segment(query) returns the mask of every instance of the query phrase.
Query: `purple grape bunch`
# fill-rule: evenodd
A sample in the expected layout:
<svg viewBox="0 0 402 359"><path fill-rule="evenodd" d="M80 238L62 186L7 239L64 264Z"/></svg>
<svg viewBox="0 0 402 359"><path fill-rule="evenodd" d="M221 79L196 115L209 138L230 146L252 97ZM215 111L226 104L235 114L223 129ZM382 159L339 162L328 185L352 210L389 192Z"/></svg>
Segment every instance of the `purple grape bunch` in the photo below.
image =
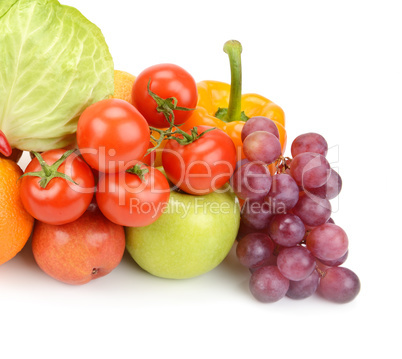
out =
<svg viewBox="0 0 402 359"><path fill-rule="evenodd" d="M249 283L250 292L260 302L275 302L286 296L292 299L304 299L317 293L327 300L339 303L351 302L360 292L360 281L357 275L351 270L341 266L347 260L349 240L344 230L333 221L330 201L338 196L342 187L342 178L331 166L327 159L328 145L324 137L312 132L303 134L295 138L291 145L291 158L283 156L275 122L265 117L258 116L249 119L244 125L242 135L244 153L246 158L239 163L231 179L232 188L242 203L242 211L241 222L237 240L236 254L240 264L249 269L251 275Z"/></svg>

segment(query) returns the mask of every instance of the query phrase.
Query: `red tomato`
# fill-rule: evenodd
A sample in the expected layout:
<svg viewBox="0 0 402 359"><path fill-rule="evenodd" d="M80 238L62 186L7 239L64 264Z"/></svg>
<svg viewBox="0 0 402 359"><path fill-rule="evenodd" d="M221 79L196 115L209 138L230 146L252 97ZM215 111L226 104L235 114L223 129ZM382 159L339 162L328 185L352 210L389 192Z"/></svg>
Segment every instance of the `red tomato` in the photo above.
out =
<svg viewBox="0 0 402 359"><path fill-rule="evenodd" d="M143 174L142 180L139 175L127 172L101 174L97 187L96 198L99 207L103 214L111 221L117 224L130 227L139 227L149 225L158 219L165 209L169 200L170 194L170 186L165 176L156 168L139 163L140 168L149 171Z"/></svg>
<svg viewBox="0 0 402 359"><path fill-rule="evenodd" d="M234 143L226 133L219 129L213 129L190 144L183 145L179 144L176 140L172 139L167 142L162 153L162 163L165 171L168 177L174 184L187 193L197 195L201 195L210 193L222 187L230 178L234 171L236 163L236 151ZM198 134L212 128L207 126L198 126Z"/></svg>
<svg viewBox="0 0 402 359"><path fill-rule="evenodd" d="M177 99L177 106L192 109L196 107L198 96L197 87L194 79L185 69L173 64L159 64L150 67L141 72L137 77L132 90L132 100L133 104L146 119L150 126L160 128L169 127L169 123L166 119L164 114L157 111L158 104L156 102L148 92L148 83L150 79L150 90L164 100L169 99L173 97ZM184 123L190 116L193 111L173 110L174 116L174 122L176 125Z"/></svg>
<svg viewBox="0 0 402 359"><path fill-rule="evenodd" d="M90 168L76 153L73 153L57 168L52 169L70 177L76 184L65 178L55 177L50 180L44 189L40 186L40 176L24 176L21 180L21 199L25 208L33 217L42 222L49 224L58 225L68 223L77 219L85 212L92 200L94 191L94 177ZM62 149L57 149L44 152L41 155L44 161L50 166L60 159L67 151ZM25 173L34 172L40 172L42 168L37 158L34 158L27 166Z"/></svg>
<svg viewBox="0 0 402 359"><path fill-rule="evenodd" d="M87 163L93 168L104 173L121 171L129 167L136 161L141 160L144 156L149 146L150 140L150 131L147 122L134 106L123 100L117 99L105 99L94 104L85 109L79 119L77 129L77 143L81 153Z"/></svg>

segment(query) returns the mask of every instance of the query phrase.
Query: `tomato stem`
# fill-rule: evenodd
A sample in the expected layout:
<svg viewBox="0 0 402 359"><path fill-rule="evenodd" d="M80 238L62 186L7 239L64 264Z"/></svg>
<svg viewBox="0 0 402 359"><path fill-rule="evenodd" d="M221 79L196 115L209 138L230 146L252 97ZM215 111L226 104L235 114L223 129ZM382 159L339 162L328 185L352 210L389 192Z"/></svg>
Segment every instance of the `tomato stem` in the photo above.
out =
<svg viewBox="0 0 402 359"><path fill-rule="evenodd" d="M151 139L156 143L154 147L148 149L145 156L155 150L159 147L163 140L176 140L179 144L183 145L187 145L197 140L210 131L217 129L215 127L206 130L199 134L196 126L190 130L190 134L178 128L173 131L172 132L173 124L166 130L158 129L159 128L150 127L150 129L159 133L161 136L157 139L151 135ZM176 135L181 135L181 137Z"/></svg>
<svg viewBox="0 0 402 359"><path fill-rule="evenodd" d="M126 170L127 173L130 173L136 175L140 178L143 183L144 180L144 175L149 172L148 168L144 167L145 168L142 168L143 164L139 163Z"/></svg>
<svg viewBox="0 0 402 359"><path fill-rule="evenodd" d="M159 96L150 90L151 79L149 79L147 86L147 90L149 95L154 99L157 104L157 106L156 111L159 113L163 113L166 119L170 125L172 125L172 121L174 118L174 114L173 110L188 111L192 111L195 109L177 106L178 100L174 97L170 97L166 99L164 99Z"/></svg>
<svg viewBox="0 0 402 359"><path fill-rule="evenodd" d="M5 157L9 157L12 153L12 149L4 133L0 130L0 153L2 153Z"/></svg>
<svg viewBox="0 0 402 359"><path fill-rule="evenodd" d="M199 135L195 126L192 130L190 134L184 131L179 128L180 125L175 126L174 121L175 116L173 110L188 111L195 110L191 108L181 107L177 106L178 100L174 97L172 97L165 99L162 98L150 90L151 79L149 79L147 86L148 94L153 98L157 105L156 110L164 115L169 124L169 128L166 130L149 126L150 130L160 133L158 139L151 135L151 140L155 142L155 146L147 150L146 155L157 149L161 144L163 140L168 139L173 139L183 145L189 144L195 141L199 138L205 133L210 130L205 131ZM178 137L177 135L181 135L183 137Z"/></svg>
<svg viewBox="0 0 402 359"><path fill-rule="evenodd" d="M28 172L22 175L20 178L27 176L34 176L40 178L39 183L42 188L46 188L48 184L52 179L57 177L62 178L71 182L77 185L79 184L73 180L73 179L64 173L58 171L58 169L63 162L76 150L74 149L67 151L55 162L51 165L48 165L40 154L32 150L32 152L39 162L41 167L41 171L32 172Z"/></svg>

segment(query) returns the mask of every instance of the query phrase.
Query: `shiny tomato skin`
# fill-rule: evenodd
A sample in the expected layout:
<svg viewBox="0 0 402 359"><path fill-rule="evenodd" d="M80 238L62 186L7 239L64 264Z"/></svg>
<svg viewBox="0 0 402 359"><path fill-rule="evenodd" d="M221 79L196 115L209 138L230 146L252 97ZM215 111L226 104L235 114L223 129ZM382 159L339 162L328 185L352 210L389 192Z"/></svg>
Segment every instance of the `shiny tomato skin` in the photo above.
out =
<svg viewBox="0 0 402 359"><path fill-rule="evenodd" d="M59 225L72 222L77 219L85 212L92 200L95 188L94 185L94 175L89 167L76 153L72 153L58 168L58 172L64 173L78 183L77 185L63 178L53 178L44 189L39 184L39 177L33 176L26 176L21 179L21 200L26 210L36 219L44 223L55 225ZM45 151L41 154L45 162L50 165L57 161L66 151L62 149ZM37 158L34 158L25 169L25 173L41 171L41 167Z"/></svg>
<svg viewBox="0 0 402 359"><path fill-rule="evenodd" d="M148 124L145 119L134 106L124 100L116 99L106 99L95 103L84 110L79 119L77 129L77 143L81 153L87 163L97 171L106 173L111 172L117 172L129 167L131 162L141 160L144 156L149 146L150 140L150 132Z"/></svg>
<svg viewBox="0 0 402 359"><path fill-rule="evenodd" d="M140 227L148 225L157 220L166 208L170 195L170 186L165 176L156 168L143 164L142 167L148 169L148 172L144 174L142 180L138 175L126 172L101 174L97 187L96 197L97 203L104 216L114 223L129 227Z"/></svg>
<svg viewBox="0 0 402 359"><path fill-rule="evenodd" d="M163 63L149 67L142 71L137 77L132 90L132 100L133 104L145 118L148 122L150 126L159 128L168 127L169 124L164 115L156 110L157 104L148 92L147 88L149 80L151 80L150 86L150 90L161 98L165 99L173 97L177 98L177 106L191 109L195 109L198 99L198 95L196 83L193 76L181 67L174 64ZM193 111L174 110L174 123L177 125L184 123L191 115Z"/></svg>
<svg viewBox="0 0 402 359"><path fill-rule="evenodd" d="M215 191L223 186L230 178L234 171L236 163L236 149L232 140L226 133L219 129L215 128L202 136L198 139L190 144L184 145L179 144L176 140L172 139L167 142L162 153L162 161L163 167L170 181L182 190L190 194L197 195L204 195ZM198 134L212 128L207 126L197 126Z"/></svg>

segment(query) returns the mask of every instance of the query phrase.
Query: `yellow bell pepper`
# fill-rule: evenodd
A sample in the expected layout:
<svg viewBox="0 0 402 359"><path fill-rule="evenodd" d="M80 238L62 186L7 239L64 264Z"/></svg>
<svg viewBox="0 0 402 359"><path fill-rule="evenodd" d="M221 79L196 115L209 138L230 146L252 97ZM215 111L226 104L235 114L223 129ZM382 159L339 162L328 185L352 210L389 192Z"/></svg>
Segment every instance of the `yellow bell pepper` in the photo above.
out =
<svg viewBox="0 0 402 359"><path fill-rule="evenodd" d="M232 139L237 148L239 159L244 157L242 150L241 132L245 122L248 118L256 116L262 116L267 117L274 121L278 127L282 149L284 151L286 144L285 115L282 108L263 96L256 94L241 94L241 59L240 55L242 50L241 45L238 41L233 40L225 43L224 47L224 51L228 54L231 68L231 85L217 81L202 81L197 83L198 95L198 101L197 106L190 118L180 127L184 131L200 125L206 125L219 128L226 132Z"/></svg>

